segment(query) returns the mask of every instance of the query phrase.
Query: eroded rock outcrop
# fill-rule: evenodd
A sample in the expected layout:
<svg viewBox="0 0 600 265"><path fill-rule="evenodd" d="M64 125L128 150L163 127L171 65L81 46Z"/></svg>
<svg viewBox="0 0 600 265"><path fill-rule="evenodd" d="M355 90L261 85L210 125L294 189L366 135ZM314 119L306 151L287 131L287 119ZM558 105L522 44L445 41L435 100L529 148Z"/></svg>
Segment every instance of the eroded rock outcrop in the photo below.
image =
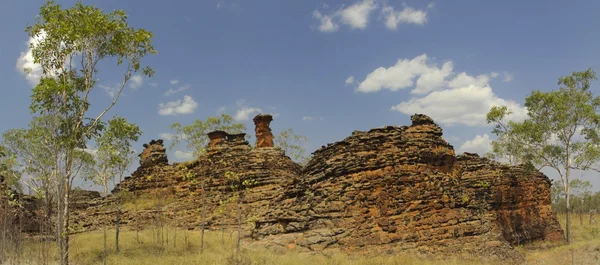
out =
<svg viewBox="0 0 600 265"><path fill-rule="evenodd" d="M524 167L502 165L469 153L456 156L453 147L442 138L442 129L428 116L415 114L411 126L389 126L364 132L356 131L344 140L325 146L313 153L313 157L303 169L273 145L273 136L269 127L272 115L255 116L256 146L252 149L244 134L231 135L223 131L210 132L206 154L191 162L169 165L161 140L151 142L141 154L140 168L115 188L115 192L126 191L159 199L172 222L183 227L199 227L201 212L205 213L205 225L211 229L233 226L239 219L234 213L241 208L245 235L261 244L287 246L310 250L339 249L356 252L392 253L402 251L434 254L461 253L519 261L523 258L511 246L538 240L562 240L563 233L551 208L551 183L543 173L527 171ZM124 224L141 226L159 212L158 208L133 210L125 209L123 213ZM239 198L241 204L232 203L232 198Z"/></svg>

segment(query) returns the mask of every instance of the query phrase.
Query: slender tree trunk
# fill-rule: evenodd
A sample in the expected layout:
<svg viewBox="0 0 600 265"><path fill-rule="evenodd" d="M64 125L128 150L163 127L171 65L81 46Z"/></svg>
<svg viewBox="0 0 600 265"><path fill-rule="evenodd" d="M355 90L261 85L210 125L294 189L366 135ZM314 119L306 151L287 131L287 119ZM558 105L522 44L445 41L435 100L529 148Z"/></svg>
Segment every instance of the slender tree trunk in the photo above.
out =
<svg viewBox="0 0 600 265"><path fill-rule="evenodd" d="M567 243L571 245L571 217L570 196L570 184L569 180L570 176L570 158L566 169L565 180L566 180L565 187L566 210L566 235Z"/></svg>
<svg viewBox="0 0 600 265"><path fill-rule="evenodd" d="M115 242L115 247L116 253L119 253L119 238L120 230L121 212L121 205L119 205L117 211L116 219L116 223Z"/></svg>
<svg viewBox="0 0 600 265"><path fill-rule="evenodd" d="M202 210L201 217L201 253L203 253L204 247L205 224L205 213L206 197L205 192L206 194L205 185L205 181L203 178L202 183L202 205L201 212Z"/></svg>
<svg viewBox="0 0 600 265"><path fill-rule="evenodd" d="M70 238L68 229L70 224L70 209L69 205L70 185L69 181L70 177L66 176L64 184L65 188L63 216L63 225L64 229L63 234L63 243L62 247L63 247L61 255L62 259L61 265L69 265L69 240Z"/></svg>
<svg viewBox="0 0 600 265"><path fill-rule="evenodd" d="M238 203L238 234L236 245L236 250L239 255L240 251L241 233L242 220L241 205L242 201L240 196Z"/></svg>
<svg viewBox="0 0 600 265"><path fill-rule="evenodd" d="M173 236L174 249L175 247L176 249L177 237L177 230L178 226L177 225L174 225ZM174 219L176 224L177 224L177 212L175 208L174 210Z"/></svg>
<svg viewBox="0 0 600 265"><path fill-rule="evenodd" d="M103 264L106 265L107 263L107 226L106 221L104 222L103 235L104 251Z"/></svg>

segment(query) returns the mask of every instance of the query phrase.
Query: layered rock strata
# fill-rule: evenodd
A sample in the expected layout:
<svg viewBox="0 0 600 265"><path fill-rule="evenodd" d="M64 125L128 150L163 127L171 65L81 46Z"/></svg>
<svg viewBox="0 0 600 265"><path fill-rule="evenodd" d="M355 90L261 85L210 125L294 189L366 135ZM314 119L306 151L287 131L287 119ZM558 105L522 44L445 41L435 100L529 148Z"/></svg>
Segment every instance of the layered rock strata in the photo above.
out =
<svg viewBox="0 0 600 265"><path fill-rule="evenodd" d="M151 142L141 154L140 168L116 188L115 192L127 191L139 197L153 198L161 202L155 207L140 209L123 209L123 223L131 226L142 227L158 216L166 216L176 225L189 228L198 227L203 223L211 229L230 227L243 220L245 234L261 244L288 246L317 251L335 249L357 252L365 251L378 253L415 252L427 254L457 253L515 260L523 259L511 246L541 240L560 241L564 234L551 208L551 183L543 173L528 171L524 167L502 165L469 153L456 156L453 147L442 138L442 129L427 116L416 114L411 117L412 126L389 126L364 132L356 131L344 140L325 146L313 153L313 157L303 169L273 145L273 136L269 127L272 115L259 115L255 117L256 146L252 149L244 134L231 135L223 131L210 132L206 154L193 161L169 165L161 140ZM98 207L82 212L82 221L103 217Z"/></svg>

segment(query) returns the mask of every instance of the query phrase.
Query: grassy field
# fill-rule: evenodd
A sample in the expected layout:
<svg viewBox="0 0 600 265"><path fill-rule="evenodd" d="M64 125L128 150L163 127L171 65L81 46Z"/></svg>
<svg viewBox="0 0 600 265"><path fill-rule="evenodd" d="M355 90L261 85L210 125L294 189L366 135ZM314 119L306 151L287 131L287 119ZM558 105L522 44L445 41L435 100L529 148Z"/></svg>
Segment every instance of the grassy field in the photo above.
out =
<svg viewBox="0 0 600 265"><path fill-rule="evenodd" d="M382 256L376 257L358 256L343 254L332 254L328 255L305 253L289 250L274 251L258 247L248 248L242 247L240 255L235 255L235 234L225 233L223 238L221 232L207 232L205 236L204 252L200 251L200 231L169 230L168 243L166 230L164 228L162 239L157 230L133 231L122 231L120 242L120 252L116 254L114 243L114 230L109 230L107 239L108 253L107 264L116 265L129 264L133 265L150 264L178 265L183 264L271 264L275 265L326 264L337 265L348 264L352 265L375 264L438 264L442 265L465 264L490 264L479 261L464 261L453 259L429 260L422 260L408 256ZM582 226L578 219L574 218L573 227L573 244L569 246L563 245L540 243L517 247L517 250L524 254L529 264L579 264L589 264L596 265L600 264L600 224L588 224L587 220ZM103 231L97 231L72 236L71 249L71 264L77 265L98 264L103 264ZM28 243L23 259L30 262L21 264L43 264L40 255L40 243ZM55 247L51 246L51 260L56 260ZM561 217L562 224L565 218Z"/></svg>

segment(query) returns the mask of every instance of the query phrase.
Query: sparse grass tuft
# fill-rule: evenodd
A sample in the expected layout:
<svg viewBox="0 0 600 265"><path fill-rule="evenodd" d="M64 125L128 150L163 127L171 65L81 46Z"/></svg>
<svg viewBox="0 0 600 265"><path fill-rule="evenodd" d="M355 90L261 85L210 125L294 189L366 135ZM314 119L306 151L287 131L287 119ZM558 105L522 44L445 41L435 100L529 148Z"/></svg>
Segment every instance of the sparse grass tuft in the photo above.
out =
<svg viewBox="0 0 600 265"><path fill-rule="evenodd" d="M324 254L300 252L295 249L285 249L271 250L260 246L244 247L238 255L235 251L236 233L226 232L222 243L221 231L207 231L205 237L204 252L200 252L200 231L170 230L168 244L166 237L166 230L162 230L162 236L159 229L139 231L139 242L135 231L122 231L120 238L121 253L114 253L114 230L109 230L107 234L108 256L107 264L116 265L131 265L154 264L174 265L195 264L255 265L298 265L302 264L347 265L387 264L392 265L431 265L435 264L444 265L456 265L495 264L490 262L480 261L467 261L449 257L441 257L435 260L424 260L408 255L386 255L372 256L354 255L337 252ZM600 234L592 231L600 228L599 223L579 225L579 220L573 220L573 244L569 246L562 244L552 244L543 242L517 247L517 250L524 254L529 264L595 264L600 264ZM103 258L103 231L96 231L74 235L71 244L71 264L77 265L102 264ZM26 264L43 264L35 253L39 253L39 244L29 243L26 247L25 256L31 262ZM56 253L52 253L51 259L56 260ZM563 224L564 216L560 216L560 220ZM56 246L51 246L50 250L55 250Z"/></svg>

